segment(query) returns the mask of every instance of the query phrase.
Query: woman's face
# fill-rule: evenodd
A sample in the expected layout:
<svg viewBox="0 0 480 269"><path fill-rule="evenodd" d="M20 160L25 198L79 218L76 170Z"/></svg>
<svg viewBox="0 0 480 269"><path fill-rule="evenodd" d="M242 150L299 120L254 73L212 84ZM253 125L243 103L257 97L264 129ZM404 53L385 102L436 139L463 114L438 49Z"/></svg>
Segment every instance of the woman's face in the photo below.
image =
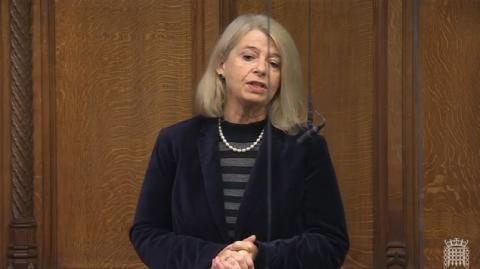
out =
<svg viewBox="0 0 480 269"><path fill-rule="evenodd" d="M259 30L252 30L243 36L229 54L226 60L218 67L217 72L225 77L225 81L227 90L227 95L226 106L237 105L243 106L258 105L265 106L275 94L279 88L280 82L281 60L280 55L274 43L268 40L267 36Z"/></svg>

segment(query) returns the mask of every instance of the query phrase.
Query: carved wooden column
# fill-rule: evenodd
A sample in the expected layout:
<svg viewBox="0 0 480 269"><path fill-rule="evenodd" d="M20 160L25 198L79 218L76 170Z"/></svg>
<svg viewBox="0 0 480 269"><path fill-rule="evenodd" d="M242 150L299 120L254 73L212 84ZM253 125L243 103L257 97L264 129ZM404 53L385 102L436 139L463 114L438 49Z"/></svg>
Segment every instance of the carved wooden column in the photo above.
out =
<svg viewBox="0 0 480 269"><path fill-rule="evenodd" d="M12 170L11 181L11 206L10 239L8 255L8 269L25 268L36 268L37 250L35 241L36 223L33 213L33 145L32 139L33 125L33 118L32 101L33 97L32 78L32 0L10 0L10 33L11 47L10 51L11 71L11 166Z"/></svg>
<svg viewBox="0 0 480 269"><path fill-rule="evenodd" d="M417 41L418 27L418 0L377 0L377 7L376 71L377 79L377 133L378 175L376 207L376 230L381 231L376 238L375 247L375 258L376 268L421 268L421 203L420 194L421 178L419 174L421 155L419 134L421 130L418 123L420 119L419 109L418 80L418 45Z"/></svg>

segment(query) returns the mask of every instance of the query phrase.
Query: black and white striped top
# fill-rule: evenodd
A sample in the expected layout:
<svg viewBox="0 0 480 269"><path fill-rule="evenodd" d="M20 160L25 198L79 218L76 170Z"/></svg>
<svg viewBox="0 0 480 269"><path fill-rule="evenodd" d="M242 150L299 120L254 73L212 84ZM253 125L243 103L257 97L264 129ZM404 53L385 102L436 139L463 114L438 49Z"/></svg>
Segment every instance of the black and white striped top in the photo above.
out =
<svg viewBox="0 0 480 269"><path fill-rule="evenodd" d="M234 229L243 195L249 180L252 168L255 162L259 147L263 140L248 152L235 152L227 148L221 139L219 142L219 149L220 165L222 178L224 199L225 219L227 225L229 237L233 240L235 237ZM265 125L266 121L262 121L248 124L238 124L222 121L222 131L227 141L233 146L237 148L245 148L252 144L258 137Z"/></svg>

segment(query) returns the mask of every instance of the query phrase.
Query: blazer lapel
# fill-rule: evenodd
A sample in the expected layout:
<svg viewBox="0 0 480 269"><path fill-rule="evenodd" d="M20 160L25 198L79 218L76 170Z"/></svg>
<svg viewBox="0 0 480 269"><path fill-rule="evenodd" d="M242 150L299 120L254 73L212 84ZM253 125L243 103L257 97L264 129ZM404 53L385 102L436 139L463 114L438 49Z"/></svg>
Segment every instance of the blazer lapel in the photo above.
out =
<svg viewBox="0 0 480 269"><path fill-rule="evenodd" d="M228 235L225 221L225 217L223 201L223 193L221 179L219 158L218 139L219 135L218 134L215 122L210 119L203 122L200 132L200 137L197 143L198 151L205 188L206 195L210 208L212 216L217 226L219 232L223 240L226 242L228 241Z"/></svg>
<svg viewBox="0 0 480 269"><path fill-rule="evenodd" d="M267 194L268 162L270 157L271 164L270 169L272 182L277 176L275 168L278 162L279 154L281 154L282 142L277 130L272 125L271 130L271 135L266 132L265 140L261 144L254 166L252 169L249 182L243 196L235 229L236 236L250 236L249 231L245 231L245 228L251 220L250 215L252 211L261 208L260 212L265 211L265 216L256 216L265 219L256 219L254 223L265 223L265 230L267 222L266 207ZM269 155L268 139L271 139L271 152ZM240 240L244 238L237 238ZM270 156L276 156L271 158Z"/></svg>

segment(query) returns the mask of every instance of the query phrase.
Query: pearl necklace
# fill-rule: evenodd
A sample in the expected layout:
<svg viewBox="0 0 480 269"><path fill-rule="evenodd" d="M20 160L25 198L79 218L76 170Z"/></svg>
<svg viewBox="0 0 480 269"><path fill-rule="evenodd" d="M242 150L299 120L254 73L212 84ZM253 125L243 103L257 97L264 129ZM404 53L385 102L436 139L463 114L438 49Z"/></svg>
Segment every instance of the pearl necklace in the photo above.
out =
<svg viewBox="0 0 480 269"><path fill-rule="evenodd" d="M243 149L234 147L227 141L223 133L221 126L221 120L219 117L218 121L218 125L219 135L222 141L225 145L227 147L233 151L236 152L246 152L252 150L261 140L263 138L264 130L262 130L260 134L256 140L249 146Z"/></svg>

